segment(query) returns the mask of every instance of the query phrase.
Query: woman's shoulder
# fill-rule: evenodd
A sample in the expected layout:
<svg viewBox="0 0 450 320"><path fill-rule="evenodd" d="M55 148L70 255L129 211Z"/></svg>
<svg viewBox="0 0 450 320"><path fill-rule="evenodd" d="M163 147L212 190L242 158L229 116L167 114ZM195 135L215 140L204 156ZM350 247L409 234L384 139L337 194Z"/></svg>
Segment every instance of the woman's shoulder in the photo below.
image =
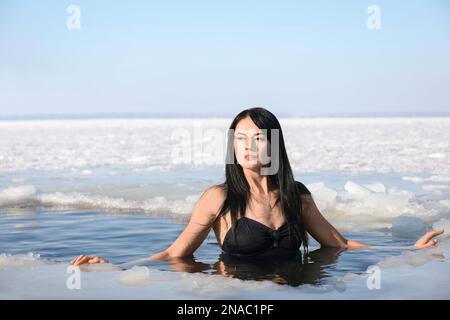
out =
<svg viewBox="0 0 450 320"><path fill-rule="evenodd" d="M223 184L217 184L209 187L204 191L203 195L204 195L210 200L221 200L223 201L226 196L227 192L227 189L225 185Z"/></svg>
<svg viewBox="0 0 450 320"><path fill-rule="evenodd" d="M211 186L206 189L200 196L194 207L193 212L193 217L198 220L199 217L206 218L211 221L216 219L225 199L226 195L221 186Z"/></svg>
<svg viewBox="0 0 450 320"><path fill-rule="evenodd" d="M208 204L209 207L216 208L222 206L222 205L226 198L227 194L226 187L222 184L218 184L209 187L204 191L200 198L201 201Z"/></svg>
<svg viewBox="0 0 450 320"><path fill-rule="evenodd" d="M300 194L303 195L311 195L311 193L309 189L301 182L296 180L295 182L298 190L299 190Z"/></svg>

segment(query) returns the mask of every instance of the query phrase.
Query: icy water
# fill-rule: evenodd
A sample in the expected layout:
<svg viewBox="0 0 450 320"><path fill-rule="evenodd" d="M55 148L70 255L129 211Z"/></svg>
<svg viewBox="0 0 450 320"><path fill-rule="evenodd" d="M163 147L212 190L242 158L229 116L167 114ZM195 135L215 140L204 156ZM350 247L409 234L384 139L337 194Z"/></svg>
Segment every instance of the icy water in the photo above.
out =
<svg viewBox="0 0 450 320"><path fill-rule="evenodd" d="M2 249L7 252L16 254L39 253L42 258L64 263L69 261L81 252L101 254L109 259L112 264L119 265L142 258L169 246L183 228L184 224L168 219L132 214L113 214L106 212L80 211L56 212L37 212L21 214L3 214L1 218ZM309 254L303 255L299 252L298 259L273 264L244 261L229 261L222 259L220 249L212 232L201 247L196 251L195 259L185 259L178 264L170 264L166 262L150 261L144 265L161 270L196 272L227 275L221 272L221 266L237 269L228 271L238 278L259 280L266 279L271 280L279 273L280 281L294 286L304 283L320 284L326 282L327 278L334 276L343 276L347 272L361 273L387 255L400 253L398 249L375 250L370 256L363 250L354 251L344 254L332 248L318 250L317 243L312 245ZM371 243L389 246L400 243L411 243L414 239L396 238L380 232L345 234L348 238Z"/></svg>
<svg viewBox="0 0 450 320"><path fill-rule="evenodd" d="M447 237L450 226L450 132L450 119L436 119L288 119L281 121L296 178L309 188L321 212L346 238L374 245L367 249L341 252L330 248L321 248L312 240L308 252L290 261L256 262L224 260L213 232L195 253L194 259L183 259L173 263L139 260L168 247L176 238L188 221L192 207L205 188L223 180L223 166L206 157L194 163L167 162L173 155L175 143L173 132L197 135L200 127L209 132L224 130L229 121L204 119L201 125L186 120L10 121L0 122L0 298L58 298L217 299L267 299L380 299L450 298L450 242ZM72 288L70 282L74 273L67 262L81 253L96 254L109 259L111 264L81 267L80 289ZM432 228L446 228L438 247L417 251L410 247L422 233ZM200 134L189 147L205 156L205 150L197 150L196 141L209 142L210 136ZM314 140L321 146L314 148Z"/></svg>

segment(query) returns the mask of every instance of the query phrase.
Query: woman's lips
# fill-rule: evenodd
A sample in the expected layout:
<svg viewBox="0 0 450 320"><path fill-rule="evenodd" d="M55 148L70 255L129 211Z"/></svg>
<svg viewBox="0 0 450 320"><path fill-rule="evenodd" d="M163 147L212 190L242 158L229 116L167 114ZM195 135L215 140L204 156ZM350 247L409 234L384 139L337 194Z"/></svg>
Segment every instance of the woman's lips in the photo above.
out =
<svg viewBox="0 0 450 320"><path fill-rule="evenodd" d="M243 157L247 160L254 159L256 159L256 156L252 155L245 155L245 157Z"/></svg>

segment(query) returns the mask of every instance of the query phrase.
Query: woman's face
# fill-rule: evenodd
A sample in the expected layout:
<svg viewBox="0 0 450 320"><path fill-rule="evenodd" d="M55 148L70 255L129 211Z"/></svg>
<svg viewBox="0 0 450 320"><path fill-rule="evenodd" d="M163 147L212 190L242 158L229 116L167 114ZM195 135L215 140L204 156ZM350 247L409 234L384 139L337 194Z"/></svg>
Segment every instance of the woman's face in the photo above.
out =
<svg viewBox="0 0 450 320"><path fill-rule="evenodd" d="M265 130L258 128L251 118L247 116L239 121L234 132L234 149L237 161L243 168L250 169L256 169L261 168L261 166L268 163L268 154L267 150L270 150L270 144L267 138Z"/></svg>

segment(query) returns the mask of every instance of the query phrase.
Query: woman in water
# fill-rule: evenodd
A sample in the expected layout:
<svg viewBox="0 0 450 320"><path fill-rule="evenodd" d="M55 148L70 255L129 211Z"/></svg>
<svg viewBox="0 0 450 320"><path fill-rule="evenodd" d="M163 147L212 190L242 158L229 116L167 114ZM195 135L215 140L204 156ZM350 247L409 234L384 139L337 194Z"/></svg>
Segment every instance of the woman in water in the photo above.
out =
<svg viewBox="0 0 450 320"><path fill-rule="evenodd" d="M225 182L208 188L201 196L194 206L189 223L178 237L166 250L154 254L148 259L169 261L192 256L205 239L212 228L225 256L240 259L278 259L294 257L299 254L301 244L306 251L308 246L307 232L324 247L333 247L346 250L368 247L370 245L344 238L323 216L317 207L310 192L302 182L295 181L287 155L281 127L276 117L264 108L252 108L243 111L236 116L230 125L225 173ZM434 246L437 242L435 236L442 234L444 230L426 232L413 246L418 249ZM81 255L70 262L75 265L103 263L108 261L102 257Z"/></svg>

